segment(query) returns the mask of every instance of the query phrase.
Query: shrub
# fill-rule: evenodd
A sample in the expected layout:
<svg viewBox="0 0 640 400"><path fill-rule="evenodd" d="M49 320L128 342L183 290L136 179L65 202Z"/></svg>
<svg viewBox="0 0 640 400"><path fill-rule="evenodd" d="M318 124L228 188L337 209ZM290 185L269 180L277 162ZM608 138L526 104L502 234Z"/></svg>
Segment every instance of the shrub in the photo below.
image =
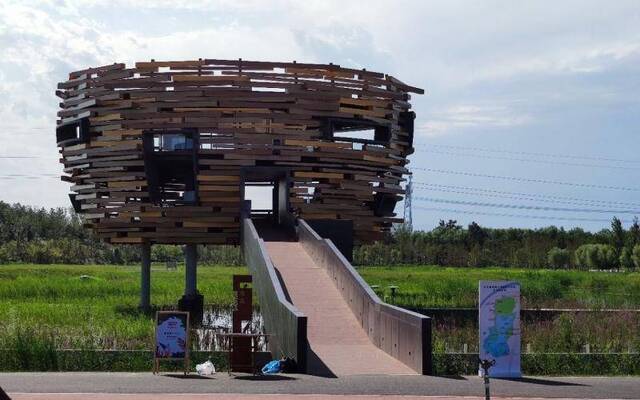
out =
<svg viewBox="0 0 640 400"><path fill-rule="evenodd" d="M611 269L618 266L618 258L615 250L611 245L595 244L587 244L579 247L575 253L575 257L576 265L585 269Z"/></svg>
<svg viewBox="0 0 640 400"><path fill-rule="evenodd" d="M176 262L180 261L184 258L182 249L180 246L170 245L157 244L151 247L151 257L152 261L159 262L176 261Z"/></svg>
<svg viewBox="0 0 640 400"><path fill-rule="evenodd" d="M588 269L587 254L586 256L587 250L587 245L584 245L579 247L575 250L574 257L575 265L580 268L584 269Z"/></svg>
<svg viewBox="0 0 640 400"><path fill-rule="evenodd" d="M621 268L628 271L633 269L634 265L632 257L632 251L627 247L623 247L620 254L619 261L620 268Z"/></svg>
<svg viewBox="0 0 640 400"><path fill-rule="evenodd" d="M467 265L470 267L488 267L494 264L494 256L489 248L482 248L478 245L476 245L468 252L467 259Z"/></svg>
<svg viewBox="0 0 640 400"><path fill-rule="evenodd" d="M17 245L16 241L11 241L0 245L0 264L15 262L20 261L20 258L17 251Z"/></svg>
<svg viewBox="0 0 640 400"><path fill-rule="evenodd" d="M217 245L215 246L199 246L198 250L199 258L202 263L223 265L230 266L239 266L244 264L241 246L221 245Z"/></svg>
<svg viewBox="0 0 640 400"><path fill-rule="evenodd" d="M28 346L35 345L36 347L13 349L0 349L0 372L50 371L93 371L110 372L125 371L136 372L148 371L153 359L153 352L142 350L127 351L109 350L58 350L48 347L48 343L40 343L32 339ZM219 371L228 370L227 354L220 352L191 351L190 356L190 369L194 370L196 365L210 359ZM182 362L162 362L160 366L162 371L181 371L183 367ZM267 355L260 352L257 357L257 363L265 359Z"/></svg>
<svg viewBox="0 0 640 400"><path fill-rule="evenodd" d="M525 375L568 376L611 375L637 375L640 371L640 359L637 355L621 353L611 354L549 353L534 353L530 354L522 354L522 370ZM478 353L458 354L449 354L435 353L433 357L434 371L436 375L471 375L478 372Z"/></svg>
<svg viewBox="0 0 640 400"><path fill-rule="evenodd" d="M555 248L550 249L547 255L547 261L549 266L553 268L568 268L570 264L570 260L571 256L569 251L566 249L562 249L557 247L553 247Z"/></svg>
<svg viewBox="0 0 640 400"><path fill-rule="evenodd" d="M633 248L632 253L632 259L633 263L635 266L635 268L640 269L640 244L636 244Z"/></svg>
<svg viewBox="0 0 640 400"><path fill-rule="evenodd" d="M614 268L619 267L618 260L618 256L616 250L612 246L608 245L598 245L598 261L601 269L610 269Z"/></svg>

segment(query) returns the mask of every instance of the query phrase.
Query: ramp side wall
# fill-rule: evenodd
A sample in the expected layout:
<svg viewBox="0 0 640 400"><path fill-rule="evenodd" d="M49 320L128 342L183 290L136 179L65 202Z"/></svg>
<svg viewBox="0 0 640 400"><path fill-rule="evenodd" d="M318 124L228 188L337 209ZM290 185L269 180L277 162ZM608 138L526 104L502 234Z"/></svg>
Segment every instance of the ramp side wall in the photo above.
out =
<svg viewBox="0 0 640 400"><path fill-rule="evenodd" d="M336 286L365 331L373 344L419 373L425 375L432 375L431 321L429 317L382 302L364 280L330 240L321 238L304 220L298 220L298 234L300 243L319 266L323 268L332 278Z"/></svg>
<svg viewBox="0 0 640 400"><path fill-rule="evenodd" d="M287 299L279 278L266 250L263 240L259 236L251 220L247 218L242 221L243 235L242 245L245 261L253 277L253 285L257 293L266 329L269 336L269 349L275 358L290 357L296 360L299 372L306 372L307 364L307 317L302 313Z"/></svg>

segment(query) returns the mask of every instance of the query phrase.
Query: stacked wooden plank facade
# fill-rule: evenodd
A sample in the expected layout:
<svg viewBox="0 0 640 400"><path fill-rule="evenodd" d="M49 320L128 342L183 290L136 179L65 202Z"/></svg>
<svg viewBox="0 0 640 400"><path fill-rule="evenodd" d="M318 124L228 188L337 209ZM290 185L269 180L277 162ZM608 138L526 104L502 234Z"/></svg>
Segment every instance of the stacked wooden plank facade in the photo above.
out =
<svg viewBox="0 0 640 400"><path fill-rule="evenodd" d="M304 220L325 219L353 220L355 242L369 242L380 239L393 223L402 221L394 214L394 206L404 193L401 184L407 172L407 156L412 153L414 113L410 109L410 93L424 93L390 76L375 72L342 68L335 65L202 59L190 61L139 62L132 68L116 64L72 72L68 81L60 83L56 93L62 100L58 114L57 140L65 170L62 179L71 183L71 201L97 235L112 243L172 243L239 244L244 171L271 167L286 172L290 212Z"/></svg>

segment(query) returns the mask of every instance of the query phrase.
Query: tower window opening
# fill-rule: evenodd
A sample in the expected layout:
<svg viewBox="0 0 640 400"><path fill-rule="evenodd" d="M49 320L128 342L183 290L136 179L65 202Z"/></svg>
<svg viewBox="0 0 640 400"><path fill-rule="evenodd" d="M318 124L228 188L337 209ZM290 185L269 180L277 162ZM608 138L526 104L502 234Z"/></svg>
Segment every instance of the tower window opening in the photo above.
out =
<svg viewBox="0 0 640 400"><path fill-rule="evenodd" d="M168 152L184 150L193 150L193 138L189 135L182 133L156 133L153 137L153 144L155 152Z"/></svg>
<svg viewBox="0 0 640 400"><path fill-rule="evenodd" d="M184 130L182 131L154 132L147 133L144 138L145 160L145 168L149 186L149 196L154 203L164 206L185 205L196 204L198 200L197 179L197 144L198 138L196 130Z"/></svg>

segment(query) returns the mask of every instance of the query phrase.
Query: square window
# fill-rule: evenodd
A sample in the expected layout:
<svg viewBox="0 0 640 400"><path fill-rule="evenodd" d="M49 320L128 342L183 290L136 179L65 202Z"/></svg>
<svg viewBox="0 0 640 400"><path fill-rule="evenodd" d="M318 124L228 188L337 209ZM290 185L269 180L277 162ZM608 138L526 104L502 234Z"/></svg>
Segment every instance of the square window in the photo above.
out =
<svg viewBox="0 0 640 400"><path fill-rule="evenodd" d="M191 136L183 133L158 133L153 136L154 152L170 152L186 150L193 150L193 140Z"/></svg>

